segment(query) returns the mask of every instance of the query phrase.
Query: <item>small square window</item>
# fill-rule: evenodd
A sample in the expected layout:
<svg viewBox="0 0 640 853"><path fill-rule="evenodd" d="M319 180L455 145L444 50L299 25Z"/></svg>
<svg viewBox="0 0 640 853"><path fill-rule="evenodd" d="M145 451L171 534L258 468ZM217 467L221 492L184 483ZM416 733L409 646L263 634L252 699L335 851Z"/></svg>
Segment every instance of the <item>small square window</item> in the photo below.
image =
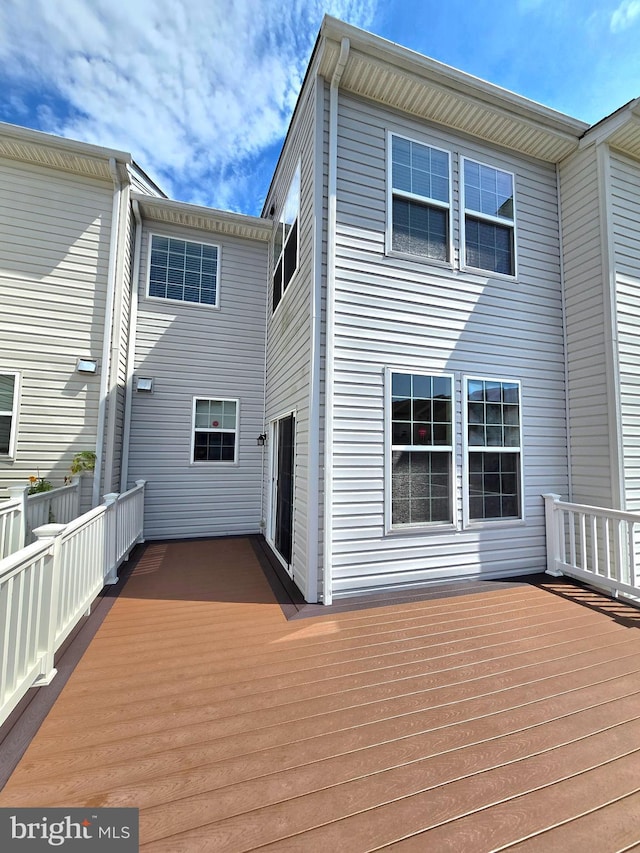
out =
<svg viewBox="0 0 640 853"><path fill-rule="evenodd" d="M192 462L237 462L238 400L199 398L195 398L193 402L193 418L192 429L193 439Z"/></svg>
<svg viewBox="0 0 640 853"><path fill-rule="evenodd" d="M151 243L148 297L167 299L195 304L217 305L219 251L217 246L152 235Z"/></svg>

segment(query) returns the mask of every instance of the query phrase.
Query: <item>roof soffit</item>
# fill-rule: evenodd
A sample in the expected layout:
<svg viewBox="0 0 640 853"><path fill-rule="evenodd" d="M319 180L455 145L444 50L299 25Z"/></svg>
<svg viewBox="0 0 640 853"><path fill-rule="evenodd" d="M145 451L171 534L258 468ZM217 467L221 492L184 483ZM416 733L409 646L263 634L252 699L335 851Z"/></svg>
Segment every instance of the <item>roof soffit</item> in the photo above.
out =
<svg viewBox="0 0 640 853"><path fill-rule="evenodd" d="M207 232L266 242L271 238L273 226L271 221L241 214L236 214L163 199L158 199L136 193L131 196L138 202L144 219L151 222L171 224Z"/></svg>
<svg viewBox="0 0 640 853"><path fill-rule="evenodd" d="M580 137L589 126L505 91L452 69L449 77L447 67L425 59L429 66L423 69L410 52L404 67L360 49L357 40L352 45L341 81L341 89L385 105L539 159L555 163L576 149ZM338 57L340 44L328 38L318 72L326 79L330 79Z"/></svg>

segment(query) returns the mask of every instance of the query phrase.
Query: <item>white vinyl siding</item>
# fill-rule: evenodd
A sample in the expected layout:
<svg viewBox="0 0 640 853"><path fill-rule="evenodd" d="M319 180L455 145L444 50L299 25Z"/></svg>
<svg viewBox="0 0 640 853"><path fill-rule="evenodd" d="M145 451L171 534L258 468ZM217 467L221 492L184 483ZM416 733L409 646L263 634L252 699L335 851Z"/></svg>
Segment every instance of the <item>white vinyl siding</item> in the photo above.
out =
<svg viewBox="0 0 640 853"><path fill-rule="evenodd" d="M300 170L300 199L298 243L299 258L297 270L275 312L270 311L274 303L273 282L270 276L267 329L266 394L266 425L290 412L295 411L295 443L292 558L291 567L295 583L309 599L316 599L316 590L309 589L309 517L318 513L318 496L309 492L309 472L311 464L317 464L317 459L310 460L310 422L312 314L311 308L314 268L314 186L315 176L313 159L316 110L316 86L309 88L306 102L301 103L265 205L266 209L287 194L298 165ZM265 453L265 481L264 498L265 514L273 511L270 486L270 476L267 468L269 453Z"/></svg>
<svg viewBox="0 0 640 853"><path fill-rule="evenodd" d="M640 511L640 313L638 309L640 290L640 162L633 160L611 151L611 178L612 222L615 254L616 288L621 419L624 465L626 508L635 512Z"/></svg>
<svg viewBox="0 0 640 853"><path fill-rule="evenodd" d="M595 145L565 160L559 168L561 193L568 381L569 426L572 474L572 499L578 503L608 507L612 506L610 443L611 427L607 396L605 305L605 286L603 264L603 241L601 232L599 187Z"/></svg>
<svg viewBox="0 0 640 853"><path fill-rule="evenodd" d="M416 583L453 576L504 575L543 570L547 562L542 494L545 490L567 494L567 472L563 339L556 182L554 166L502 152L412 120L341 92L339 104L338 158L334 460L334 523L332 531L334 595L368 588ZM455 469L462 472L462 376L517 376L522 382L524 479L522 492L525 520L431 533L423 531L396 536L385 534L384 368L405 373L455 374ZM516 175L518 194L518 281L480 271L457 271L386 253L387 133L430 140L430 144ZM453 167L452 203L459 206L460 188L455 161ZM462 483L456 474L457 518L462 518ZM459 219L453 218L453 246L460 246Z"/></svg>
<svg viewBox="0 0 640 853"><path fill-rule="evenodd" d="M15 458L0 457L0 499L6 486L26 483L29 476L39 473L60 487L76 452L95 449L101 367L94 376L75 372L79 356L101 360L105 322L105 308L113 194L112 182L90 179L43 167L0 159L0 230L3 236L0 246L0 369L21 373L21 403Z"/></svg>
<svg viewBox="0 0 640 853"><path fill-rule="evenodd" d="M163 234L189 241L214 242L220 246L221 310L205 311L199 304L145 298L150 233L157 230L156 222L143 223L135 370L136 375L153 378L153 394L133 392L132 422L128 487L141 478L148 481L145 503L145 536L154 539L259 533L261 516L262 449L257 444L257 438L264 430L264 340L268 244L163 224ZM192 417L193 397L238 400L237 464L192 462Z"/></svg>

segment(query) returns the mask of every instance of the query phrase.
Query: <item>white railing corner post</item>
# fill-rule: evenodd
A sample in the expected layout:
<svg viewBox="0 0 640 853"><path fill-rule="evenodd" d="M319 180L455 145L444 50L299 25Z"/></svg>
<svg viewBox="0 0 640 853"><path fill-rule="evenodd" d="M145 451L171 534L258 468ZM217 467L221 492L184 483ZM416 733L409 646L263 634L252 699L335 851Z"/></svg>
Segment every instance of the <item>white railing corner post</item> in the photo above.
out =
<svg viewBox="0 0 640 853"><path fill-rule="evenodd" d="M560 561L560 512L558 508L558 503L560 500L560 496L556 494L551 493L543 495L545 507L546 546L547 558L547 565L546 574L559 578L563 574L558 565Z"/></svg>
<svg viewBox="0 0 640 853"><path fill-rule="evenodd" d="M146 480L140 479L135 481L135 485L141 488L142 492L142 496L139 505L140 516L138 520L138 525L139 533L135 541L135 544L142 544L145 542L144 533L144 505Z"/></svg>
<svg viewBox="0 0 640 853"><path fill-rule="evenodd" d="M20 504L20 510L18 519L11 537L13 550L16 551L24 547L27 543L27 499L29 488L28 484L18 486L9 486L8 490L11 500Z"/></svg>
<svg viewBox="0 0 640 853"><path fill-rule="evenodd" d="M104 529L105 541L105 556L104 579L105 585L112 585L118 582L117 570L118 562L117 558L118 540L117 501L118 503L119 493L112 492L104 495L103 499L106 509Z"/></svg>
<svg viewBox="0 0 640 853"><path fill-rule="evenodd" d="M47 556L47 571L45 575L46 592L43 598L42 619L38 630L39 636L38 647L42 655L40 675L34 682L34 686L45 686L51 683L57 671L54 666L55 648L60 591L60 565L61 537L66 528L64 524L45 524L35 529L33 533L37 540L48 543L50 547Z"/></svg>

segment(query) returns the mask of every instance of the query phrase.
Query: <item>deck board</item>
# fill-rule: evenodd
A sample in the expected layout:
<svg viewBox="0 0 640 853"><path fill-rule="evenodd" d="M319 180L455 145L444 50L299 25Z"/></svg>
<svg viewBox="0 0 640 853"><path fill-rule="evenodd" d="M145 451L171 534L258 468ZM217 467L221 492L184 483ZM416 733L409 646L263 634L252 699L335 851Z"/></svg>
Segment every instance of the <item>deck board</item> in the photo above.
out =
<svg viewBox="0 0 640 853"><path fill-rule="evenodd" d="M247 539L150 544L0 796L0 806L137 806L140 810L142 851L317 851L329 845L346 853L391 847L397 851L584 850L596 838L598 851L630 849L640 841L640 611L560 579L456 588L449 595L396 597L391 603L344 602L327 612L299 610L288 620Z"/></svg>

